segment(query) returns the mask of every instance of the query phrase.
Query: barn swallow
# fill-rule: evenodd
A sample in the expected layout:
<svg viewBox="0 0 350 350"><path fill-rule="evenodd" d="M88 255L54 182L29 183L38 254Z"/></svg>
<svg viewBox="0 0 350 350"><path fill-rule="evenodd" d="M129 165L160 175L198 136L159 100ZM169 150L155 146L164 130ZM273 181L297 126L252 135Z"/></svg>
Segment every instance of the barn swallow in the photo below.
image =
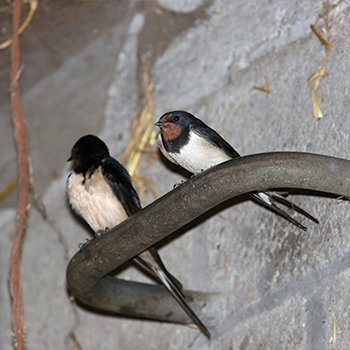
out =
<svg viewBox="0 0 350 350"><path fill-rule="evenodd" d="M160 131L157 136L157 143L160 150L167 159L194 174L198 174L202 171L221 163L240 156L238 152L214 130L199 119L187 112L183 111L174 111L163 114L155 125L159 127ZM273 192L259 192L250 195L253 200L263 205L305 231L307 228L292 217L277 205L281 204L298 212L318 224L318 220L304 210L288 200L280 194Z"/></svg>
<svg viewBox="0 0 350 350"><path fill-rule="evenodd" d="M109 230L140 210L141 206L139 197L133 186L128 172L117 160L110 156L109 150L103 141L94 135L87 135L82 137L76 142L71 151L71 157L67 160L72 162L72 171L67 180L67 189L68 199L73 211L84 219L94 231L96 236ZM134 258L134 261L154 274L162 283L198 328L210 339L210 332L189 306L181 289L182 285L175 277L171 275L165 267L155 247L151 247Z"/></svg>

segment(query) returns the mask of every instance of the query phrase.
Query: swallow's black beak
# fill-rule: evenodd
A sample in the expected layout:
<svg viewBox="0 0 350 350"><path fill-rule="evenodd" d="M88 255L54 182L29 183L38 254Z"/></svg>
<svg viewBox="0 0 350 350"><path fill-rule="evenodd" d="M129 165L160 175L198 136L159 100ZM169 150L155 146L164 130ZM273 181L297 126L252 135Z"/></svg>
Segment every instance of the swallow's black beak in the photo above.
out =
<svg viewBox="0 0 350 350"><path fill-rule="evenodd" d="M159 127L163 125L163 123L159 121L154 124L154 125Z"/></svg>
<svg viewBox="0 0 350 350"><path fill-rule="evenodd" d="M67 160L67 162L72 161L72 157L69 157Z"/></svg>

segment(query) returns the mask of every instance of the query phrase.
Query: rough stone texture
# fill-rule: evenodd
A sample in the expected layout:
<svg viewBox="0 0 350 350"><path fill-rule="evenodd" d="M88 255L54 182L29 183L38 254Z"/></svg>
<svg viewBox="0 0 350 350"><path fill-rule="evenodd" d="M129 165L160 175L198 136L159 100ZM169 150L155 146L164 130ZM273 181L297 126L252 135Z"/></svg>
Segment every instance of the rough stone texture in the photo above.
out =
<svg viewBox="0 0 350 350"><path fill-rule="evenodd" d="M90 42L67 57L56 70L49 69L38 80L24 83L23 108L30 134L30 149L37 186L42 192L52 223L45 222L35 208L31 208L22 261L24 306L28 349L76 349L68 334L74 323L76 337L84 350L131 349L157 349L316 349L350 349L349 302L350 254L348 203L318 196L296 195L292 199L319 218L321 225L306 222L310 230L303 232L280 218L250 202L240 202L199 223L160 249L164 261L187 288L219 293L219 303L208 307L218 322L210 327L214 335L210 342L193 330L177 325L122 319L97 314L71 305L65 286L65 270L68 260L88 234L87 228L72 216L64 197L65 179L69 171L64 162L75 139L88 132L94 132L105 139L114 155L119 156L129 138L130 119L137 107L140 88L140 73L138 56L144 47L152 58L151 77L154 84L155 120L161 113L173 109L188 109L218 130L243 154L282 150L308 151L347 158L349 145L349 42L350 32L349 11L344 5L333 23L335 41L327 65L328 74L317 93L325 118L316 121L312 114L311 99L306 80L320 64L325 52L308 27L316 20L322 2L308 0L293 2L287 0L250 2L234 0L196 1L192 3L183 1L174 9L171 1L122 2L124 17L116 16L109 29L91 38ZM11 349L9 294L6 286L9 249L14 233L14 200L2 202L0 246L1 271L0 320L0 349ZM0 130L3 155L0 160L1 183L6 184L16 173L5 170L10 163L13 167L15 154L10 136L11 126L6 105L1 110L1 120L6 120ZM164 162L156 162L147 172L162 195L183 177ZM262 85L267 76L272 91L270 95L255 91L237 111L238 105L253 85ZM93 11L118 11L118 5L108 0ZM147 279L132 269L122 272L125 278ZM167 31L166 24L176 26L158 42L156 32ZM330 344L334 319L337 325L336 344ZM153 16L159 16L163 27L158 28Z"/></svg>

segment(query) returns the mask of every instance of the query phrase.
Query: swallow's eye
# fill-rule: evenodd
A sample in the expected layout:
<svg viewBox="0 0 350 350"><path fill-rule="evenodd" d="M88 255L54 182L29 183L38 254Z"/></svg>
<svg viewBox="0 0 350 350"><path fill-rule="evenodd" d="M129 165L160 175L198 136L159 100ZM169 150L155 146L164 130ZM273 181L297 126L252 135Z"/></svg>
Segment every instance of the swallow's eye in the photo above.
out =
<svg viewBox="0 0 350 350"><path fill-rule="evenodd" d="M179 121L179 117L177 116L176 116L172 119L176 122Z"/></svg>

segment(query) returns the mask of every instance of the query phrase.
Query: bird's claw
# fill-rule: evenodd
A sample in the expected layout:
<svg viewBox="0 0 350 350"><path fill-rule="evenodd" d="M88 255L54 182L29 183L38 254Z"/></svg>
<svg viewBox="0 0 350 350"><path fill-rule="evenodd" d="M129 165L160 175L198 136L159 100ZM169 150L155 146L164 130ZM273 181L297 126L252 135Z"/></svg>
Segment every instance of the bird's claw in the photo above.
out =
<svg viewBox="0 0 350 350"><path fill-rule="evenodd" d="M181 180L179 183L175 183L173 187L173 189L174 189L179 186L185 182L185 180Z"/></svg>
<svg viewBox="0 0 350 350"><path fill-rule="evenodd" d="M78 246L79 250L83 250L89 243L92 239L90 239L86 238L86 241L84 243L80 243Z"/></svg>
<svg viewBox="0 0 350 350"><path fill-rule="evenodd" d="M109 231L109 227L105 227L105 229L103 230L99 230L95 233L95 237L98 237L104 234L108 231Z"/></svg>

